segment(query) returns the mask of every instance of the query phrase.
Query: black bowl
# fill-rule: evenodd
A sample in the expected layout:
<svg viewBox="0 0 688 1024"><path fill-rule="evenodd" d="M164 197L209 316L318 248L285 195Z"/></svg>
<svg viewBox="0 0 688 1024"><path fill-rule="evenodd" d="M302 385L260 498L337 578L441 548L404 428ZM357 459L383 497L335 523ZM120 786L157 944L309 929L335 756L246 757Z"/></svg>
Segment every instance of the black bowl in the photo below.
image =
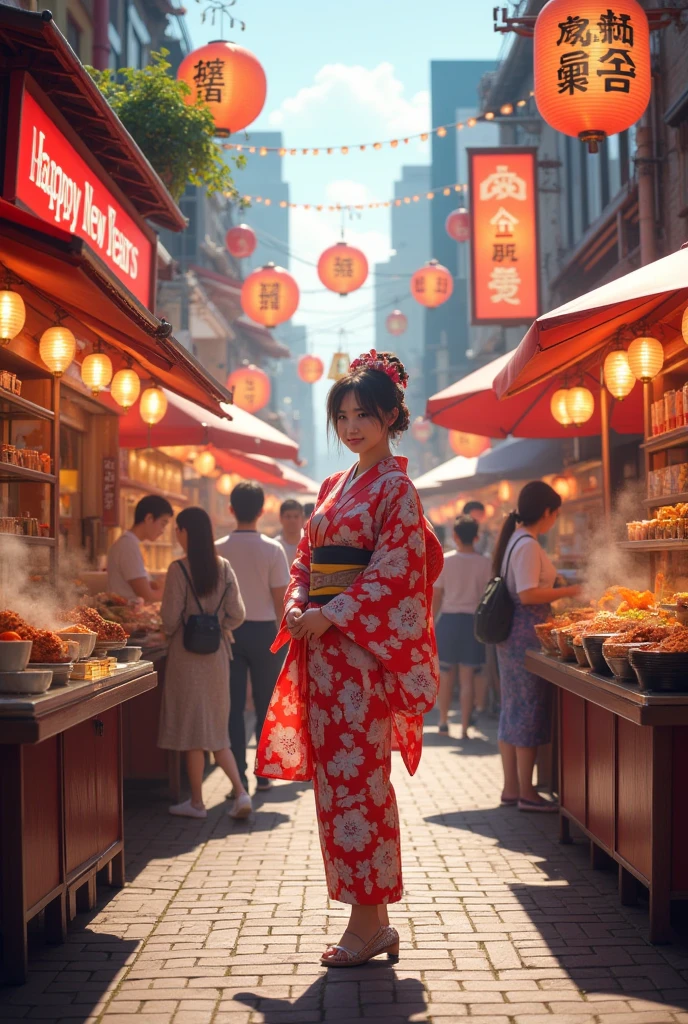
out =
<svg viewBox="0 0 688 1024"><path fill-rule="evenodd" d="M629 655L629 660L637 676L639 688L644 691L667 692L688 692L688 653L675 653L651 651L639 649L633 649Z"/></svg>
<svg viewBox="0 0 688 1024"><path fill-rule="evenodd" d="M597 673L603 675L610 675L611 671L602 653L602 645L609 636L616 635L611 633L606 633L602 634L590 634L583 637L583 645L587 655L589 664L592 670Z"/></svg>
<svg viewBox="0 0 688 1024"><path fill-rule="evenodd" d="M590 664L585 649L582 645L572 644L572 648L578 665L585 668L589 668Z"/></svg>

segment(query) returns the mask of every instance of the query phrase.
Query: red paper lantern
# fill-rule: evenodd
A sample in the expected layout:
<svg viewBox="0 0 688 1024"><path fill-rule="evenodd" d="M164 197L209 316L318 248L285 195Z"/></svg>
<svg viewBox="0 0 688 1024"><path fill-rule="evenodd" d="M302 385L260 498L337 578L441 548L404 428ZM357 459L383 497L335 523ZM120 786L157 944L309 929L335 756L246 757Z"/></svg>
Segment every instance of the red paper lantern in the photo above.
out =
<svg viewBox="0 0 688 1024"><path fill-rule="evenodd" d="M468 242L470 235L470 223L468 211L462 207L451 212L446 219L445 224L445 229L448 235L457 242L461 243Z"/></svg>
<svg viewBox="0 0 688 1024"><path fill-rule="evenodd" d="M270 378L263 370L253 365L249 365L238 369L229 374L226 385L229 390L233 390L233 404L242 409L252 413L256 413L267 405L270 399L271 391Z"/></svg>
<svg viewBox="0 0 688 1024"><path fill-rule="evenodd" d="M229 229L225 237L225 242L228 252L235 258L242 259L250 257L256 249L257 241L255 233L251 227L245 224L240 224Z"/></svg>
<svg viewBox="0 0 688 1024"><path fill-rule="evenodd" d="M422 305L429 308L435 308L448 300L453 292L453 280L449 271L434 258L414 273L411 279L411 293L414 299Z"/></svg>
<svg viewBox="0 0 688 1024"><path fill-rule="evenodd" d="M256 57L248 50L231 42L221 41L212 41L188 54L182 62L177 73L177 79L185 82L189 87L191 93L183 98L189 106L201 101L212 113L217 137L227 137L244 129L258 117L265 103L267 88L265 72Z"/></svg>
<svg viewBox="0 0 688 1024"><path fill-rule="evenodd" d="M368 275L368 263L364 253L342 241L324 251L321 255L318 262L318 274L321 281L328 289L343 296L355 291L363 285Z"/></svg>
<svg viewBox="0 0 688 1024"><path fill-rule="evenodd" d="M539 113L552 128L587 143L591 152L596 152L599 142L607 136L626 130L638 121L647 107L651 92L650 34L647 16L637 0L619 0L612 5L602 4L594 0L550 0L537 16L534 33L534 93Z"/></svg>
<svg viewBox="0 0 688 1024"><path fill-rule="evenodd" d="M466 458L473 458L477 457L490 448L490 440L486 437L461 431L449 430L449 442L450 446L455 453Z"/></svg>
<svg viewBox="0 0 688 1024"><path fill-rule="evenodd" d="M301 380L307 383L313 384L321 379L324 373L324 365L322 360L318 357L314 355L303 355L298 363L298 374Z"/></svg>
<svg viewBox="0 0 688 1024"><path fill-rule="evenodd" d="M411 427L411 433L414 439L421 444L425 444L431 437L434 431L432 422L419 415L414 421Z"/></svg>
<svg viewBox="0 0 688 1024"><path fill-rule="evenodd" d="M401 310L395 309L386 317L386 326L388 333L396 336L400 336L406 332L408 325L408 318Z"/></svg>
<svg viewBox="0 0 688 1024"><path fill-rule="evenodd" d="M244 313L254 321L268 328L272 328L290 319L298 307L299 299L299 290L295 280L285 269L277 266L273 262L247 275L242 287L241 302Z"/></svg>

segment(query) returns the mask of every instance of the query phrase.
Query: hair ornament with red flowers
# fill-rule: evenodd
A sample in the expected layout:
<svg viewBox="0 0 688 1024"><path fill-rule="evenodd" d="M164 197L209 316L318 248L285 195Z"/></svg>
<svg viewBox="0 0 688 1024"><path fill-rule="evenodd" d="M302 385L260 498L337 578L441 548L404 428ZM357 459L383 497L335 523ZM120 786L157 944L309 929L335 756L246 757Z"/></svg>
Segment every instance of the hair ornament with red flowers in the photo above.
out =
<svg viewBox="0 0 688 1024"><path fill-rule="evenodd" d="M378 353L374 348L367 353L363 353L350 363L350 371L365 368L377 370L385 374L399 387L406 389L408 384L408 374L402 362L395 356L390 353Z"/></svg>

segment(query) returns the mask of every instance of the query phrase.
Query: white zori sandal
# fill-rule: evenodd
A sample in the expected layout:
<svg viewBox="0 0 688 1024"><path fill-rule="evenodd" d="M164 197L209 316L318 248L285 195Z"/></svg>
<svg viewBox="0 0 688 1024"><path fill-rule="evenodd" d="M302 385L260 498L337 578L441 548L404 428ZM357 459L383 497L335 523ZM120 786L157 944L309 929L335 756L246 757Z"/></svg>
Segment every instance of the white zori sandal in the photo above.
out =
<svg viewBox="0 0 688 1024"><path fill-rule="evenodd" d="M342 945L330 945L321 958L321 964L328 967L352 967L360 965L383 953L387 953L388 960L393 963L399 962L399 934L392 926L384 926L379 928L375 934L359 951L355 952ZM349 933L360 939L357 935L349 930Z"/></svg>

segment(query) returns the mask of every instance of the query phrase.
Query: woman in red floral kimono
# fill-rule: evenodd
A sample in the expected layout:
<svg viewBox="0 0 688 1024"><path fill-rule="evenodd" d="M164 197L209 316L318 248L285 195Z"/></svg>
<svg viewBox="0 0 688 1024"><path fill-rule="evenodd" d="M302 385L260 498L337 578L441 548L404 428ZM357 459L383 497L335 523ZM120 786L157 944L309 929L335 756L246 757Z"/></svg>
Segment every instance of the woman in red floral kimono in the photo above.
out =
<svg viewBox="0 0 688 1024"><path fill-rule="evenodd" d="M294 780L313 779L329 897L351 905L351 918L340 944L328 947L321 960L327 966L355 966L381 953L398 957L399 935L389 924L386 905L403 898L398 811L390 777L393 734L409 773L414 775L421 757L423 716L435 703L438 681L436 646L430 611L432 586L442 567L442 549L425 521L418 496L406 472L406 460L392 456L389 443L408 427L409 415L404 398L407 374L397 357L372 351L353 362L349 373L332 387L328 399L328 421L342 443L359 457L355 467L326 479L294 562L285 601L285 618L274 649L292 638L283 670L275 690L259 744L256 772L263 776Z"/></svg>

